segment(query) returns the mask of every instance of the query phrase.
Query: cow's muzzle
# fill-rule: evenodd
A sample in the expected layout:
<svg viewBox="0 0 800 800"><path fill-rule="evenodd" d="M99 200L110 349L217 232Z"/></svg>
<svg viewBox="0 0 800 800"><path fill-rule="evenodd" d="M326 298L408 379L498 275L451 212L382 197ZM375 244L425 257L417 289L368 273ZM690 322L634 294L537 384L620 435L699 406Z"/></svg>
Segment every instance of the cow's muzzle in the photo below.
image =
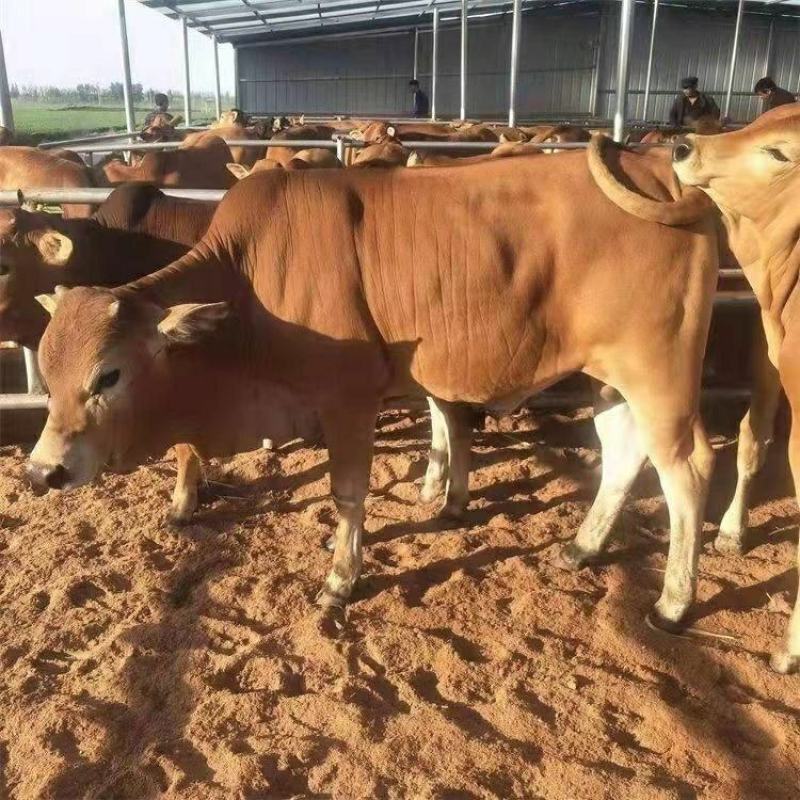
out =
<svg viewBox="0 0 800 800"><path fill-rule="evenodd" d="M59 489L63 489L69 482L70 475L68 471L62 464L52 465L41 464L33 462L28 462L26 469L29 480L36 486L40 488Z"/></svg>
<svg viewBox="0 0 800 800"><path fill-rule="evenodd" d="M674 162L681 162L690 157L693 152L693 144L687 139L683 137L677 139L674 145L672 153L672 158Z"/></svg>

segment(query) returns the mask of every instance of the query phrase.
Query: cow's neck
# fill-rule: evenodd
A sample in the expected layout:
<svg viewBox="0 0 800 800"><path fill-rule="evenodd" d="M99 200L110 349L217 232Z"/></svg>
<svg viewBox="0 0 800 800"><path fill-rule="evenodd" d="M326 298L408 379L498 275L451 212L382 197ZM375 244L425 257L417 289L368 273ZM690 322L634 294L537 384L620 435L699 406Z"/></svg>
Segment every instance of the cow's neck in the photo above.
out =
<svg viewBox="0 0 800 800"><path fill-rule="evenodd" d="M784 214L766 212L760 220L744 217L720 205L731 248L753 289L761 309L768 343L770 360L777 365L778 350L784 334L786 309L790 299L796 294L800 275L800 230L794 221L787 222Z"/></svg>
<svg viewBox="0 0 800 800"><path fill-rule="evenodd" d="M157 414L150 415L146 429L140 432L140 440L150 455L182 442L191 443L203 457L228 455L261 447L264 439L272 439L278 444L308 434L308 421L310 414L294 394L254 369L252 361L245 356L238 344L239 337L236 330L228 329L220 335L215 334L197 345L183 346L170 354L166 365L168 374L160 397L156 400ZM161 424L153 425L153 420L159 420Z"/></svg>
<svg viewBox="0 0 800 800"><path fill-rule="evenodd" d="M236 307L243 301L248 285L231 263L229 258L219 254L205 240L181 258L153 273L121 287L120 291L134 293L165 308L185 303L201 303L226 302Z"/></svg>
<svg viewBox="0 0 800 800"><path fill-rule="evenodd" d="M87 233L86 240L77 245L86 247L86 253L75 258L75 266L71 268L71 279L77 285L117 286L135 280L152 271L154 267L159 267L175 261L185 254L188 248L184 245L156 238L148 235L108 228L88 220L85 224L93 227Z"/></svg>

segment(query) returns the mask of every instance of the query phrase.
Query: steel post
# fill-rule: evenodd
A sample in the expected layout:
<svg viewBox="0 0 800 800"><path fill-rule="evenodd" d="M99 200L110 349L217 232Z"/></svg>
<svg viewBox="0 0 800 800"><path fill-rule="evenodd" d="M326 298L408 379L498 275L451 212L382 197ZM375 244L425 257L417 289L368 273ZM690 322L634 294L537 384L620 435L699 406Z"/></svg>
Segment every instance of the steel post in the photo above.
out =
<svg viewBox="0 0 800 800"><path fill-rule="evenodd" d="M464 121L466 118L467 75L467 46L468 42L467 19L467 0L461 0L461 19L460 42L460 120Z"/></svg>
<svg viewBox="0 0 800 800"><path fill-rule="evenodd" d="M419 32L418 28L414 28L414 40L413 63L413 79L416 80L418 79L418 67L419 45Z"/></svg>
<svg viewBox="0 0 800 800"><path fill-rule="evenodd" d="M509 82L509 108L508 123L509 127L513 127L516 123L516 96L520 40L521 14L521 0L514 0L513 5L512 31L511 54Z"/></svg>
<svg viewBox="0 0 800 800"><path fill-rule="evenodd" d="M430 106L431 120L436 120L437 88L438 62L439 14L439 9L434 7L433 14L432 39L432 45L431 68L432 72L431 81L431 102Z"/></svg>
<svg viewBox="0 0 800 800"><path fill-rule="evenodd" d="M11 100L8 81L2 39L2 35L0 32L0 124L12 132L15 130Z"/></svg>
<svg viewBox="0 0 800 800"><path fill-rule="evenodd" d="M188 36L188 30L186 18L182 16L181 21L182 43L184 66L184 125L190 125L191 109L191 96L189 59Z"/></svg>
<svg viewBox="0 0 800 800"><path fill-rule="evenodd" d="M633 0L622 0L620 7L620 17L616 90L616 106L613 123L613 133L615 142L623 142L625 125L627 113L627 99L629 68L630 42L632 29L634 5Z"/></svg>
<svg viewBox="0 0 800 800"><path fill-rule="evenodd" d="M738 47L744 8L744 0L739 0L730 63L723 115L727 118L730 116L730 110L732 98L736 64L738 55Z"/></svg>
<svg viewBox="0 0 800 800"><path fill-rule="evenodd" d="M125 0L118 0L118 12L119 28L123 73L123 90L127 132L133 132L135 129L135 118L133 106L131 79L131 73L129 52L127 30L125 6Z"/></svg>
<svg viewBox="0 0 800 800"><path fill-rule="evenodd" d="M650 39L645 84L642 120L646 121L648 118L650 95L656 33L657 23L657 18L659 7L659 0L653 0L653 8Z"/></svg>
<svg viewBox="0 0 800 800"><path fill-rule="evenodd" d="M215 96L215 111L217 120L219 120L221 113L221 99L220 84L219 63L218 42L217 35L212 36L214 57Z"/></svg>

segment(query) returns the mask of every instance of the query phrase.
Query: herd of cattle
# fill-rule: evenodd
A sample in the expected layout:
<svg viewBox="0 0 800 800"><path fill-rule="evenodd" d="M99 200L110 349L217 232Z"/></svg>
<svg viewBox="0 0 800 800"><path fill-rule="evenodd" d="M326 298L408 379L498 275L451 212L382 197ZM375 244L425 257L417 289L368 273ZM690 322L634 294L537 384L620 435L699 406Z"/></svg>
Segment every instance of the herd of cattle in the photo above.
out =
<svg viewBox="0 0 800 800"><path fill-rule="evenodd" d="M273 138L316 141L344 131L364 141L349 166L425 165L427 169L341 169L328 149L229 148L224 139L263 138L267 133L232 113L210 131L188 134L179 148L89 168L71 153L0 147L0 188L121 185L99 209L65 209L64 217L14 208L0 215L0 338L35 348L50 392L48 420L28 464L33 482L63 490L86 484L105 468L127 469L176 446L178 474L171 515L186 522L196 508L201 459L322 433L330 455L331 489L339 515L332 569L318 597L322 606L341 606L350 595L361 569L361 539L376 416L389 398L426 396L431 407L432 443L421 499L444 497L442 514L461 517L467 506L473 408L505 414L570 373L583 372L592 379L603 464L600 490L574 541L558 555L561 566L579 569L602 553L638 472L648 457L658 472L670 515L671 537L663 590L650 620L666 630L681 625L694 599L702 522L714 457L699 414L700 379L721 254L731 248L761 306L767 346L739 443L737 490L716 540L721 551L741 551L746 530L748 486L764 458L781 383L794 413L800 411L800 354L796 288L800 263L797 212L800 112L785 105L738 132L682 137L673 149L629 150L595 133L585 150L548 158L525 144L591 138L585 130L561 126L531 129L334 122L272 131ZM493 153L463 158L410 154L402 140L497 141ZM782 673L800 668L800 603L796 604L786 644L770 662ZM229 189L219 206L164 197L157 185ZM789 458L800 490L800 426L792 426ZM176 132L149 131L150 140L165 140Z"/></svg>

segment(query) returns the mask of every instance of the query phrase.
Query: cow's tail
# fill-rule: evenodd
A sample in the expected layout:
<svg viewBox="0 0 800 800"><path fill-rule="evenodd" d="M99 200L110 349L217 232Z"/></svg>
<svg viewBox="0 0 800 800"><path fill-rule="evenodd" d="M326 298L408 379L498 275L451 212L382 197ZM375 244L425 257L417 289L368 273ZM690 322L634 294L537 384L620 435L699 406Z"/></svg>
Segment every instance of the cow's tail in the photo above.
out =
<svg viewBox="0 0 800 800"><path fill-rule="evenodd" d="M699 221L712 211L713 205L710 199L701 191L692 187L681 187L682 195L679 199L672 201L661 201L643 196L623 185L613 174L604 159L604 150L612 140L603 134L594 134L587 149L588 164L591 175L605 196L621 209L642 220L673 226L688 225Z"/></svg>

